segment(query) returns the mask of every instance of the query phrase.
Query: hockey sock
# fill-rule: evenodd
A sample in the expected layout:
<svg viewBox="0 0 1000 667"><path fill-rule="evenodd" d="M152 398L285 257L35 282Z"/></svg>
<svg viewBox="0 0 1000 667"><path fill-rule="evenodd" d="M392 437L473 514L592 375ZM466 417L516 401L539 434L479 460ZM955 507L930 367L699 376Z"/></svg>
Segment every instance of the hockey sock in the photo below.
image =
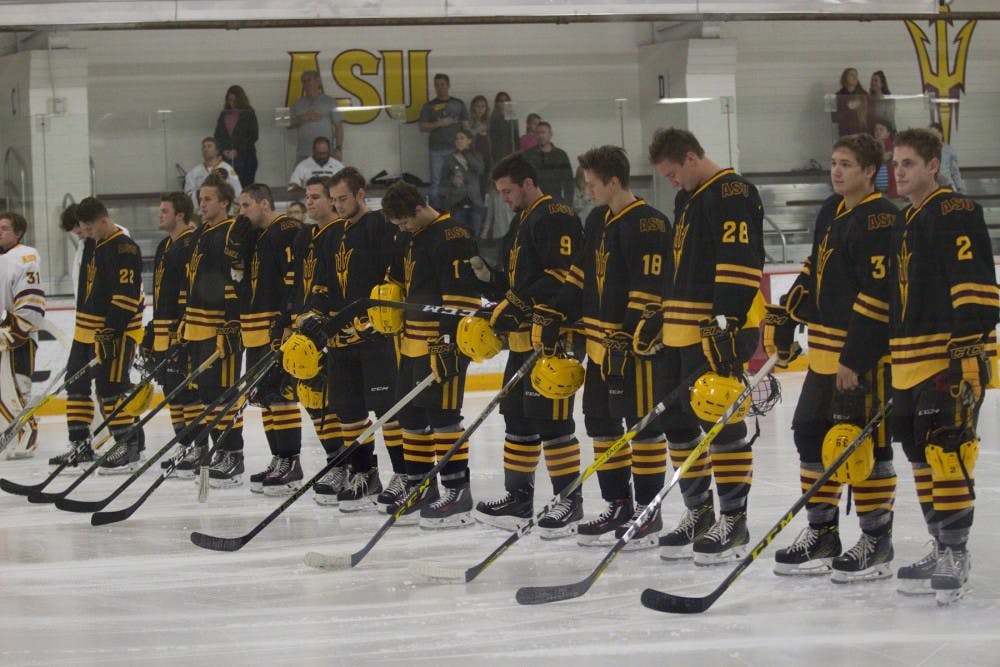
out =
<svg viewBox="0 0 1000 667"><path fill-rule="evenodd" d="M679 484L685 506L690 509L698 507L712 500L711 480L712 472L712 463L710 450L706 449L697 458L688 470L681 477ZM701 441L700 435L695 439L683 442L669 442L668 449L671 463L674 470L678 469L688 457L690 453Z"/></svg>
<svg viewBox="0 0 1000 667"><path fill-rule="evenodd" d="M877 535L891 527L893 508L896 494L897 478L889 461L878 461L875 465L871 476L866 480L852 485L852 491L859 518L860 527L866 534Z"/></svg>
<svg viewBox="0 0 1000 667"><path fill-rule="evenodd" d="M330 412L310 412L316 433L326 454L327 460L329 460L344 447L344 442L341 431L341 424L337 414Z"/></svg>
<svg viewBox="0 0 1000 667"><path fill-rule="evenodd" d="M406 472L410 482L415 483L435 466L435 444L433 435L427 428L427 432L420 432L403 430L403 446Z"/></svg>
<svg viewBox="0 0 1000 667"><path fill-rule="evenodd" d="M376 464L375 455L375 438L373 434L360 444L355 450L350 459L350 465L355 472L366 472ZM352 424L342 424L341 431L345 444L354 442L363 432L371 426L370 419Z"/></svg>
<svg viewBox="0 0 1000 667"><path fill-rule="evenodd" d="M470 443L466 440L442 468L440 474L442 485L448 488L456 488L468 481L469 477L468 463ZM460 422L451 426L436 430L433 435L437 454L439 460L447 451L465 432Z"/></svg>
<svg viewBox="0 0 1000 667"><path fill-rule="evenodd" d="M272 415L269 408L262 408L261 413L262 424L266 440L268 444L271 455L275 457L278 453L274 429Z"/></svg>
<svg viewBox="0 0 1000 667"><path fill-rule="evenodd" d="M739 440L727 443L714 442L712 446L712 468L717 490L721 512L730 513L745 509L748 496L752 482L752 473L753 455L749 444L741 437Z"/></svg>
<svg viewBox="0 0 1000 667"><path fill-rule="evenodd" d="M631 474L631 461L632 453L630 445L626 442L611 458L598 468L597 474L603 500L610 501L631 496L629 485ZM599 439L595 438L593 443L595 460L608 450L617 438L611 439Z"/></svg>
<svg viewBox="0 0 1000 667"><path fill-rule="evenodd" d="M838 522L838 508L841 497L842 485L830 478L807 502L807 513L809 524L814 527L820 527ZM817 462L801 462L800 467L800 488L803 493L808 490L824 471L823 463Z"/></svg>
<svg viewBox="0 0 1000 667"><path fill-rule="evenodd" d="M284 458L288 458L297 455L301 452L302 433L300 411L297 403L280 403L272 405L269 409L274 443L273 453Z"/></svg>
<svg viewBox="0 0 1000 667"><path fill-rule="evenodd" d="M503 451L504 482L505 490L512 491L533 487L535 470L538 464L542 446L538 434L522 435L507 433L505 439Z"/></svg>
<svg viewBox="0 0 1000 667"><path fill-rule="evenodd" d="M543 438L542 443L546 464L553 488L553 493L558 493L580 473L580 458L581 454L579 441L575 435L571 434L556 437L551 439Z"/></svg>
<svg viewBox="0 0 1000 667"><path fill-rule="evenodd" d="M403 450L403 437L402 430L397 421L391 421L382 426L382 434L387 450L393 472L397 474L405 474L405 466Z"/></svg>
<svg viewBox="0 0 1000 667"><path fill-rule="evenodd" d="M66 414L69 439L75 442L86 440L90 434L90 427L94 417L94 404L90 396L68 396L66 406Z"/></svg>
<svg viewBox="0 0 1000 667"><path fill-rule="evenodd" d="M634 439L631 444L632 448L632 470L636 503L646 505L653 499L665 483L667 452L666 439L661 435L648 439Z"/></svg>

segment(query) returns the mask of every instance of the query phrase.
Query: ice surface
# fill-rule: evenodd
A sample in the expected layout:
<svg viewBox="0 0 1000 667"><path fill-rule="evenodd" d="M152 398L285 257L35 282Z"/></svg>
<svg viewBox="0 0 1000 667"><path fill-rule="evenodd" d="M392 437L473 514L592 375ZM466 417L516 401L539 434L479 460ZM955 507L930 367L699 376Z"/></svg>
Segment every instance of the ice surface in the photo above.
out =
<svg viewBox="0 0 1000 667"><path fill-rule="evenodd" d="M530 533L470 584L430 584L410 571L412 562L422 561L461 570L479 561L502 542L508 533L478 525L454 531L427 531L395 526L357 568L317 571L302 562L306 551L349 554L363 545L385 518L373 513L347 514L315 504L308 493L238 553L217 553L196 548L188 538L193 529L226 537L243 535L282 501L240 489L212 490L207 504L198 504L196 484L170 479L127 522L94 528L87 515L71 514L0 492L0 665L375 665L610 665L814 665L895 666L1000 665L998 576L1000 572L998 414L999 392L989 392L981 417L982 451L976 471L978 499L972 541L972 593L953 608L937 608L932 597L910 598L896 594L894 580L839 587L825 579L777 577L770 572L774 548L789 543L805 523L801 514L713 607L699 616L670 616L641 607L638 595L647 586L688 595L707 595L732 567L698 568L689 562L664 563L654 550L621 554L584 597L561 603L524 608L513 600L519 586L569 583L587 576L606 551L579 547L572 540L542 541ZM796 499L799 471L789 426L802 375L784 375L785 402L761 422L750 505L751 538L756 541ZM502 418L495 413L472 439L473 492L479 499L501 492ZM926 536L918 511L908 466L896 448L900 480L895 529L897 565L924 555ZM28 461L0 461L0 475L17 482L36 483L47 474L46 458L65 450L65 424L62 418L45 418L37 457ZM247 411L248 474L264 467L269 459L256 410ZM97 500L109 494L125 477L93 477L82 484L72 497ZM153 482L160 469L156 465L107 509L127 507ZM303 458L307 476L322 466L322 452L308 423ZM154 419L148 431L148 451L155 450L171 433L164 414ZM677 489L666 497L664 523L672 527L683 511ZM469 423L491 396L470 393L463 413ZM854 513L841 519L844 546L852 545L859 531ZM549 500L551 489L542 463L537 480L536 507ZM588 514L602 509L595 479L584 485ZM59 477L49 490L61 490L73 477ZM592 459L589 439L584 437L584 466ZM388 481L388 457L382 454L383 480Z"/></svg>

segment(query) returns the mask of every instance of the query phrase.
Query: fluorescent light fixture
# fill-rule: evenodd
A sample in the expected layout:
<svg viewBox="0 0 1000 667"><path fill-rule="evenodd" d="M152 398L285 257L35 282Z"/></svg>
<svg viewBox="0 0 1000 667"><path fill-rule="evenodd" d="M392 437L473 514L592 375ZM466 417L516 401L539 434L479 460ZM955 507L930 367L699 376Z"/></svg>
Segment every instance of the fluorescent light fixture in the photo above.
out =
<svg viewBox="0 0 1000 667"><path fill-rule="evenodd" d="M339 112L361 111L380 110L389 108L394 105L376 105L372 106L338 106L334 109Z"/></svg>
<svg viewBox="0 0 1000 667"><path fill-rule="evenodd" d="M657 100L657 104L679 104L694 103L710 101L715 98L709 97L662 97Z"/></svg>

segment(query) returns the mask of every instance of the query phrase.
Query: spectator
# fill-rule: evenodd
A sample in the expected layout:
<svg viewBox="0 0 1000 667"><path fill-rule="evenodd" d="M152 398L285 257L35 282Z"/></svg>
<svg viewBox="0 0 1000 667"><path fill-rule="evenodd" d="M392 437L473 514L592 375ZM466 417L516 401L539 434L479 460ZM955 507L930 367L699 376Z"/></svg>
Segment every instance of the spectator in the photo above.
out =
<svg viewBox="0 0 1000 667"><path fill-rule="evenodd" d="M837 127L837 137L844 136L849 134L866 133L870 131L868 119L868 95L864 88L859 83L857 70L853 68L846 68L842 73L840 79L841 87L836 94L836 110L832 113L833 121Z"/></svg>
<svg viewBox="0 0 1000 667"><path fill-rule="evenodd" d="M485 172L489 172L492 162L491 158L490 121L488 102L484 95L477 95L472 100L469 107L469 119L466 124L466 128L472 137L472 149L481 156L485 167ZM485 185L485 178L487 174L484 174L484 187Z"/></svg>
<svg viewBox="0 0 1000 667"><path fill-rule="evenodd" d="M497 162L515 151L515 143L519 135L518 121L513 117L511 97L508 93L501 91L495 95L494 106L490 118L490 127L489 132L490 136L491 154L492 159Z"/></svg>
<svg viewBox="0 0 1000 667"><path fill-rule="evenodd" d="M297 196L304 194L307 181L314 176L331 177L340 170L344 168L343 164L331 156L331 147L329 139L321 136L314 139L312 147L312 154L297 164L289 180L288 191Z"/></svg>
<svg viewBox="0 0 1000 667"><path fill-rule="evenodd" d="M286 212L287 217L291 218L300 222L305 222L306 218L306 209L304 204L298 200L294 200L287 205Z"/></svg>
<svg viewBox="0 0 1000 667"><path fill-rule="evenodd" d="M873 134L883 148L883 161L876 173L875 180L876 189L892 199L898 196L896 189L895 172L891 167L893 157L894 139L895 131L885 120L880 120L875 122Z"/></svg>
<svg viewBox="0 0 1000 667"><path fill-rule="evenodd" d="M198 193L202 184L210 173L217 170L223 172L224 178L233 189L237 196L243 191L233 166L223 160L220 154L217 141L214 137L205 137L202 141L201 148L203 159L203 163L196 166L187 172L185 179L184 190L192 200L195 210L199 210Z"/></svg>
<svg viewBox="0 0 1000 667"><path fill-rule="evenodd" d="M259 137L258 122L254 111L243 88L237 84L228 88L223 109L218 118L214 133L214 137L224 159L234 167L241 186L245 187L254 182L258 164L255 145Z"/></svg>
<svg viewBox="0 0 1000 667"><path fill-rule="evenodd" d="M586 220L588 216L595 206L593 202L588 196L582 167L578 166L575 173L574 182L573 209L581 220Z"/></svg>
<svg viewBox="0 0 1000 667"><path fill-rule="evenodd" d="M485 169L482 157L471 148L473 139L469 131L464 129L460 129L456 132L453 152L446 157L440 176L440 195L445 207L458 222L476 237L481 233L485 206L482 191L482 181Z"/></svg>
<svg viewBox="0 0 1000 667"><path fill-rule="evenodd" d="M955 191L960 193L964 193L966 189L965 184L960 172L956 149L948 143L944 141L943 128L940 122L935 122L930 124L930 129L942 140L942 149L940 169L938 175L938 181L942 186L950 188Z"/></svg>
<svg viewBox="0 0 1000 667"><path fill-rule="evenodd" d="M444 162L454 149L456 133L462 128L462 123L469 120L467 109L463 101L450 96L450 79L447 74L439 73L434 75L435 98L424 104L421 110L419 121L419 128L421 132L429 133L430 169L430 186L428 196L430 206L440 208L445 206L442 202L439 190L441 184L439 180Z"/></svg>
<svg viewBox="0 0 1000 667"><path fill-rule="evenodd" d="M309 70L300 75L304 94L292 104L290 126L296 130L296 160L301 161L308 158L317 137L333 138L332 156L339 161L343 159L344 132L343 127L343 115L336 110L337 101L324 93L319 71Z"/></svg>
<svg viewBox="0 0 1000 667"><path fill-rule="evenodd" d="M525 151L536 146L538 142L536 131L537 125L542 120L539 114L535 113L530 113L526 118L526 131L525 135L521 136L518 145L520 151Z"/></svg>
<svg viewBox="0 0 1000 667"><path fill-rule="evenodd" d="M885 127L894 133L896 125L895 120L895 100L887 97L891 95L884 72L879 70L873 73L870 80L869 96L870 117L868 117L874 131L875 123L884 122Z"/></svg>
<svg viewBox="0 0 1000 667"><path fill-rule="evenodd" d="M538 143L535 147L525 151L525 157L536 169L538 176L538 187L545 193L566 203L572 203L574 195L574 175L572 166L567 154L561 149L552 144L552 127L547 121L540 121L536 126L535 131Z"/></svg>

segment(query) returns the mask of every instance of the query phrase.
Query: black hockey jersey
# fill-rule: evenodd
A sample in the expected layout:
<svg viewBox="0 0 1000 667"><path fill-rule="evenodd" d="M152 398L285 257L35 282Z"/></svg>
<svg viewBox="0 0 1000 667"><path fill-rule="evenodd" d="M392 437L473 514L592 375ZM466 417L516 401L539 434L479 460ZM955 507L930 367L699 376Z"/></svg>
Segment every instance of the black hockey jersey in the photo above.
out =
<svg viewBox="0 0 1000 667"><path fill-rule="evenodd" d="M892 247L894 278L890 306L890 350L893 368L892 377L893 387L908 389L948 367L947 347L950 339L981 334L995 344L995 328L1000 317L1000 304L990 241L981 206L968 198L945 188L939 188L918 205L905 208L896 218L892 236Z"/></svg>
<svg viewBox="0 0 1000 667"><path fill-rule="evenodd" d="M168 350L170 333L176 330L187 301L188 279L188 267L196 239L196 232L191 229L186 229L175 239L168 236L158 244L155 255L153 282L153 311L154 351L161 352Z"/></svg>
<svg viewBox="0 0 1000 667"><path fill-rule="evenodd" d="M141 321L144 308L142 289L142 259L140 250L136 243L117 228L107 239L94 244L92 253L82 266L83 282L78 302L74 340L83 343L94 343L94 332L100 329L108 328L122 334L128 333L137 339L141 337Z"/></svg>
<svg viewBox="0 0 1000 667"><path fill-rule="evenodd" d="M675 224L673 240L672 294L664 303L664 343L673 348L700 343L699 321L722 314L739 321L740 326L756 327L763 316L764 302L759 290L764 260L763 237L763 207L756 187L727 167L714 175L693 192L679 192L675 201Z"/></svg>
<svg viewBox="0 0 1000 667"><path fill-rule="evenodd" d="M232 263L226 252L228 237L235 220L230 217L214 224L201 226L188 265L188 296L183 315L182 338L186 340L207 340L216 336L216 328L226 322L239 319L239 305L236 287L231 275Z"/></svg>
<svg viewBox="0 0 1000 667"><path fill-rule="evenodd" d="M292 297L293 258L293 245L301 227L298 221L279 213L265 229L256 231L251 253L247 256L244 276L237 289L240 305L240 319L243 344L248 348L270 345L272 324L285 312Z"/></svg>

